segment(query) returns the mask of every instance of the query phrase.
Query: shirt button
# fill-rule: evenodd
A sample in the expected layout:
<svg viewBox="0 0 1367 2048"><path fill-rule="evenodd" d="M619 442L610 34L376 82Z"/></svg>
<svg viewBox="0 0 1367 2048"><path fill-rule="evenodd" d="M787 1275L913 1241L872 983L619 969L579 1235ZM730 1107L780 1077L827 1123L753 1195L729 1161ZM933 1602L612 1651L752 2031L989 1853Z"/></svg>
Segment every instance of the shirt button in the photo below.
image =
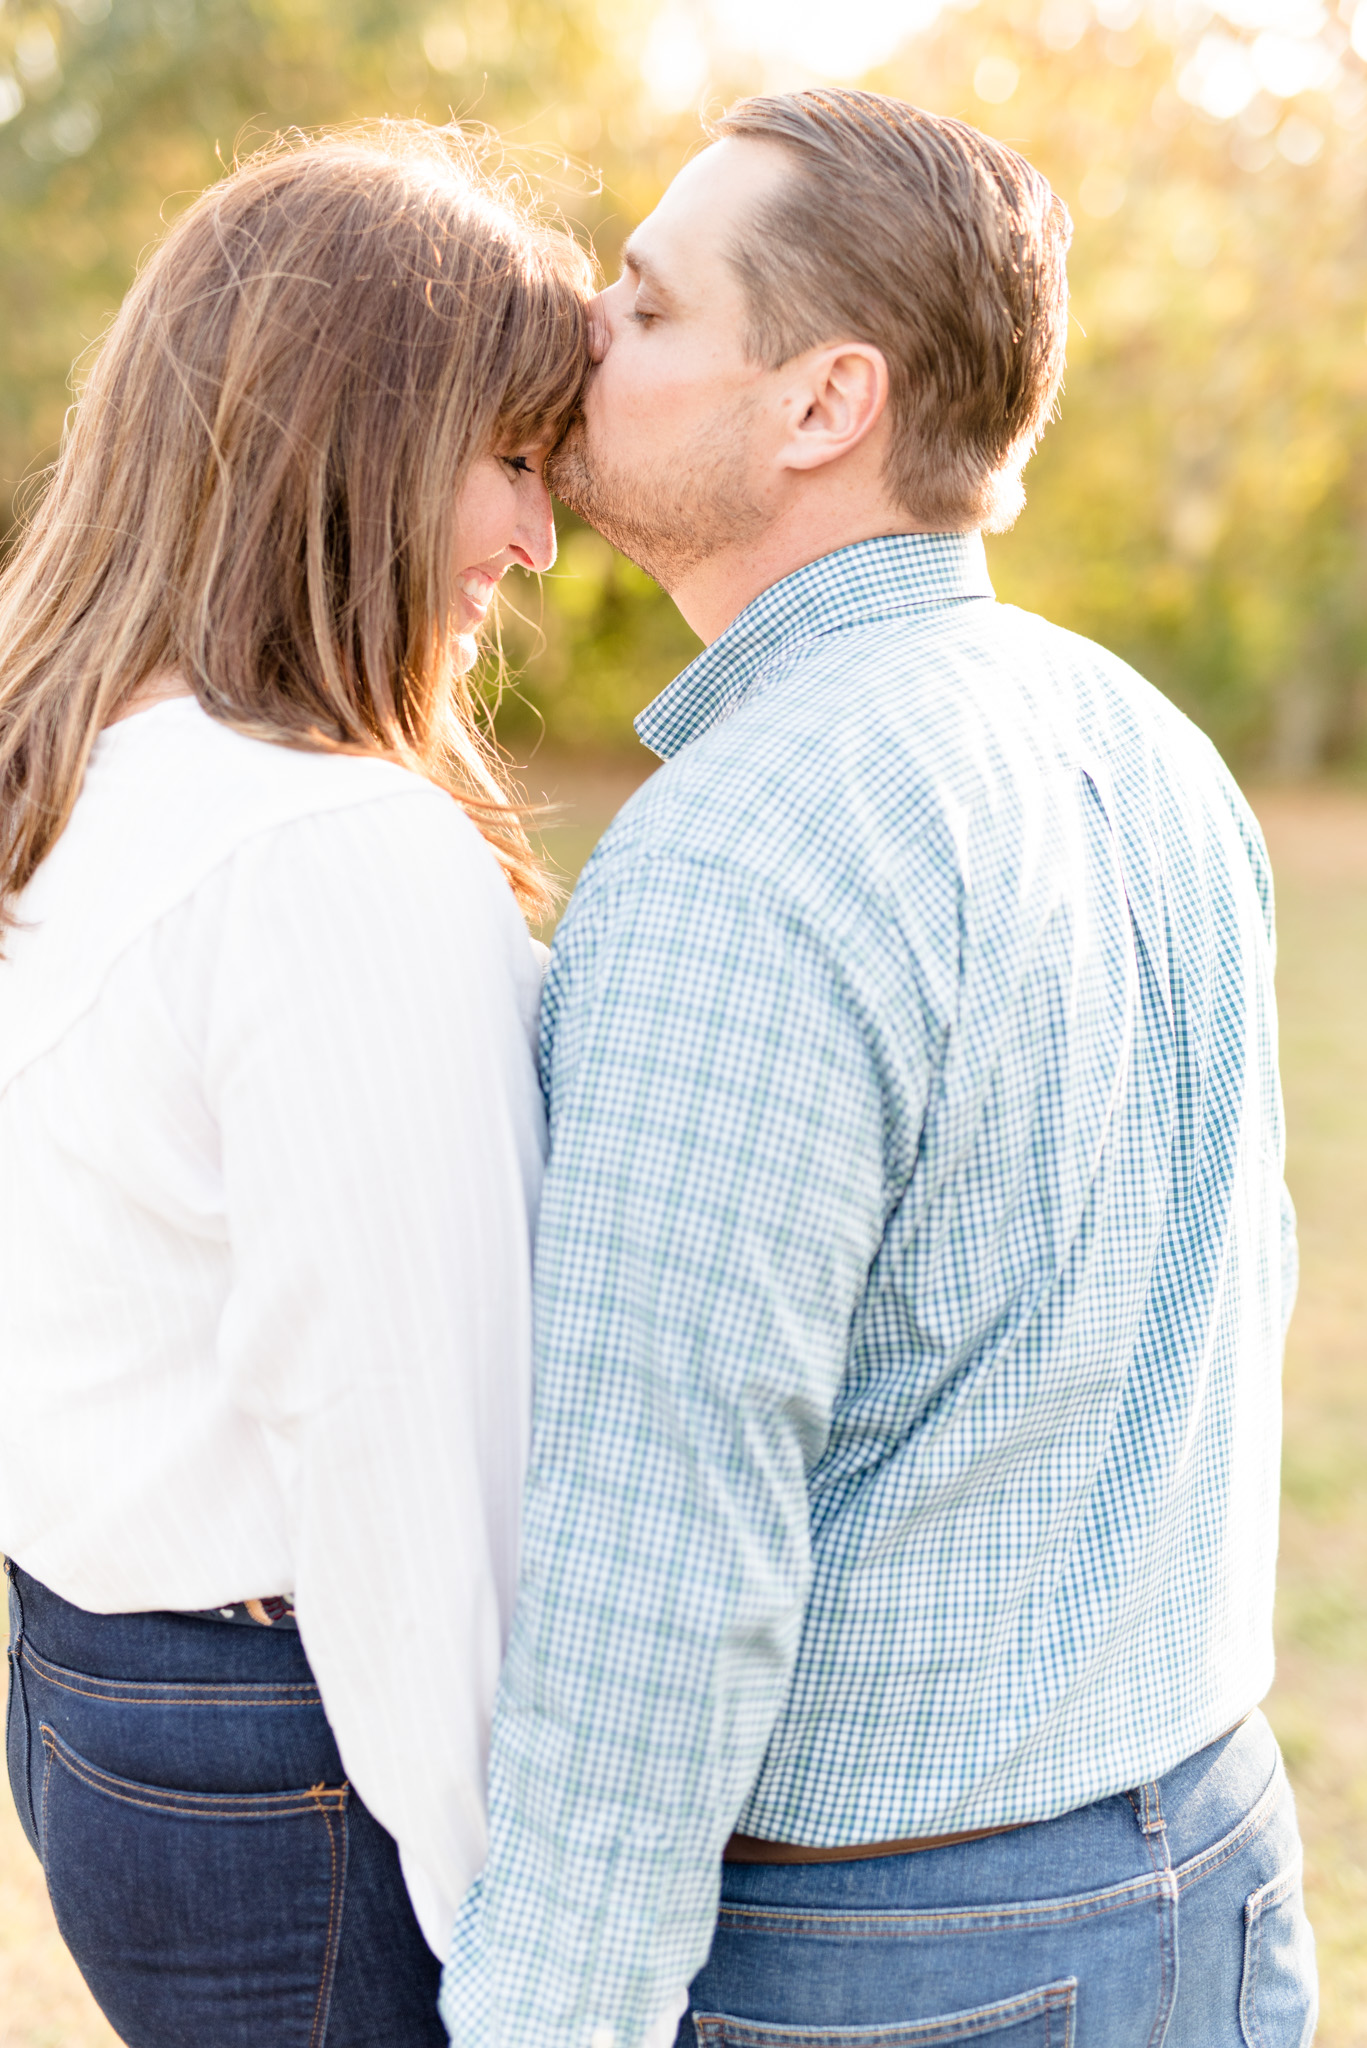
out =
<svg viewBox="0 0 1367 2048"><path fill-rule="evenodd" d="M595 2028L590 2037L589 2048L615 2048L615 2029L607 2024Z"/></svg>

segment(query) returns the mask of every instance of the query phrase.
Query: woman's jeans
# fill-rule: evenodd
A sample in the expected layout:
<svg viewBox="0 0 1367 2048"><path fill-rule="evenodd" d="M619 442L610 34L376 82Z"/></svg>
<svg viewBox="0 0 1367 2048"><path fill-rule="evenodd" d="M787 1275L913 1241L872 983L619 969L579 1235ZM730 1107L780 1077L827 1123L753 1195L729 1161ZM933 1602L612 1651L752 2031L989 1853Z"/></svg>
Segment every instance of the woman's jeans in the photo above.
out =
<svg viewBox="0 0 1367 2048"><path fill-rule="evenodd" d="M75 1608L12 1566L8 1769L20 1819L45 1872L59 1928L99 2006L130 2048L435 2048L447 2041L436 2011L440 1967L421 1935L403 1884L396 1845L350 1790L298 1633L161 1613L100 1617Z"/></svg>
<svg viewBox="0 0 1367 2048"><path fill-rule="evenodd" d="M726 1865L719 1925L709 1960L695 1980L680 2037L718 2048L930 2048L930 2044L983 2042L1006 2048L1307 2048L1315 2029L1316 1987L1313 1938L1301 1902L1301 1854L1293 1803L1271 1729L1259 1713L1157 1781L1045 1823L938 1850L816 1865Z"/></svg>

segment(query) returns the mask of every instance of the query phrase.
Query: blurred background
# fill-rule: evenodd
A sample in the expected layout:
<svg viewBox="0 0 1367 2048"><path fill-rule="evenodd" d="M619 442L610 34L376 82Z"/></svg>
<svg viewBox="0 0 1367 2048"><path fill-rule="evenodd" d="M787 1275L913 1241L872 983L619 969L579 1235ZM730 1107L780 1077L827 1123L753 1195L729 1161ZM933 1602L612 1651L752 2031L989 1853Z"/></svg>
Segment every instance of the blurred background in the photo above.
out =
<svg viewBox="0 0 1367 2048"><path fill-rule="evenodd" d="M1244 782L1266 829L1278 878L1290 1179L1302 1220L1303 1288L1289 1350L1279 1678L1269 1705L1300 1795L1324 1976L1324 2048L1367 2046L1367 1001L1367 0L950 0L359 0L0 0L0 536L10 534L58 447L76 359L96 340L158 228L234 158L278 129L383 113L494 124L525 171L613 274L618 244L701 138L698 113L748 90L852 79L972 121L1027 153L1056 184L1076 220L1070 365L1061 414L1028 472L1029 506L1015 530L988 543L998 594L1098 638L1142 669L1212 735ZM532 793L559 804L545 841L568 877L648 767L629 721L698 645L660 592L597 537L564 518L557 570L515 594L505 630L514 672L497 708L498 730ZM111 2041L59 1945L35 1865L6 1806L0 1810L0 2048L75 2048Z"/></svg>

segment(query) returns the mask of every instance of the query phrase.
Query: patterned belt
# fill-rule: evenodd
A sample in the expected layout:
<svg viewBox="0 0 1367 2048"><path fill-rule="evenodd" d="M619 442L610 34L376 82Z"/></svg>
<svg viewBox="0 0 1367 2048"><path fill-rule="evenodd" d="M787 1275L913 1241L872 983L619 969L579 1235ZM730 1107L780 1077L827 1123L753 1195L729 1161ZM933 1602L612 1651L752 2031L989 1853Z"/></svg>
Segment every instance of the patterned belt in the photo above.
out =
<svg viewBox="0 0 1367 2048"><path fill-rule="evenodd" d="M248 1600L216 1608L184 1611L191 1617L233 1624L260 1627L275 1627L281 1630L297 1632L293 1594Z"/></svg>

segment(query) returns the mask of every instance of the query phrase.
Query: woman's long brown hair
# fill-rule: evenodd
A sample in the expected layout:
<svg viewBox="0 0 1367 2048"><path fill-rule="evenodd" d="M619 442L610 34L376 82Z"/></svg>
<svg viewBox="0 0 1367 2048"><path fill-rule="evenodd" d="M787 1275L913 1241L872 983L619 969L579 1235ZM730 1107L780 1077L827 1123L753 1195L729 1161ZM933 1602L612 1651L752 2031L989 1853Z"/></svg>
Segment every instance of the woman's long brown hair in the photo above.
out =
<svg viewBox="0 0 1367 2048"><path fill-rule="evenodd" d="M385 754L444 786L472 814L529 914L546 908L548 887L459 663L456 634L457 500L470 464L485 452L555 438L587 369L587 260L460 131L386 122L363 130L279 142L234 170L179 217L134 284L98 353L47 491L0 577L0 938L13 919L15 899L68 823L96 736L150 676L177 669L210 715L248 736L304 748Z"/></svg>

